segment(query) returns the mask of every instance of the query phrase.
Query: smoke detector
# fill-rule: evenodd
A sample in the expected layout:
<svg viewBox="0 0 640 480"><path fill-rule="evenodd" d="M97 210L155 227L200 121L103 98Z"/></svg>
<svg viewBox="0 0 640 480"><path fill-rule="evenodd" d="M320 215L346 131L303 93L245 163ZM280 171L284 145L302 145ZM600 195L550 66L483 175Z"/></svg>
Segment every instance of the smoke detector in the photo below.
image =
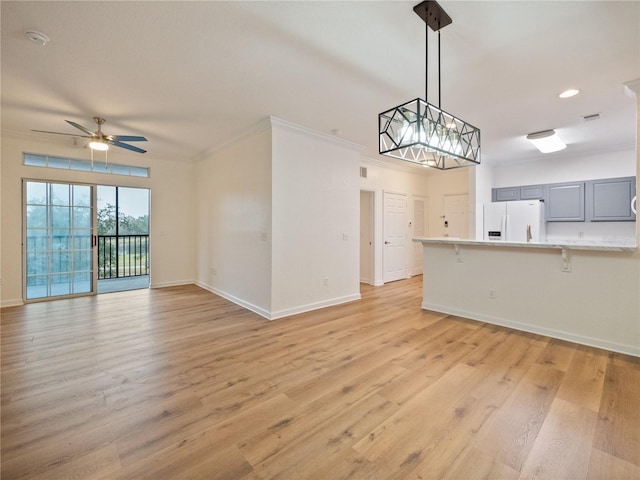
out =
<svg viewBox="0 0 640 480"><path fill-rule="evenodd" d="M45 34L41 32L33 30L29 30L25 32L25 35L29 40L42 46L46 45L50 40L48 36Z"/></svg>

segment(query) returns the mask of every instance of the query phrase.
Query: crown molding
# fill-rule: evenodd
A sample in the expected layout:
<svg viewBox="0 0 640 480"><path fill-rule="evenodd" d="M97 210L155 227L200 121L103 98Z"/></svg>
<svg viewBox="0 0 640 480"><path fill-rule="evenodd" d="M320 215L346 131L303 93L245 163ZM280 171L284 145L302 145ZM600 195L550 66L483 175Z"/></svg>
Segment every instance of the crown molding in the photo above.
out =
<svg viewBox="0 0 640 480"><path fill-rule="evenodd" d="M293 123L270 115L269 120L272 126L291 131L295 133L299 133L313 138L340 146L360 153L365 147L332 134L325 134Z"/></svg>
<svg viewBox="0 0 640 480"><path fill-rule="evenodd" d="M624 83L623 86L625 93L627 93L631 96L635 95L636 98L640 99L640 79L630 81Z"/></svg>

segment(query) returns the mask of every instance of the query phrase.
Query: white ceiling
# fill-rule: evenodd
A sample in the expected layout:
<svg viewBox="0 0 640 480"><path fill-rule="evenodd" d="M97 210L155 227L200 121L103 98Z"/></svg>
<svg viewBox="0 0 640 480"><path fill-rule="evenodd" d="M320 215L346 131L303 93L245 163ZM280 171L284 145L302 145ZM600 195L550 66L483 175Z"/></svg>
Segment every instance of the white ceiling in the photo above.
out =
<svg viewBox="0 0 640 480"><path fill-rule="evenodd" d="M192 162L271 115L327 134L337 130L342 138L365 146L364 156L377 159L377 113L417 97L424 98L425 66L424 23L411 9L419 1L331 2L211 2L109 2L1 1L2 30L1 51L2 133L71 144L72 137L31 133L31 129L79 133L63 120L71 120L95 130L91 117L97 114L106 118L105 133L147 136L146 156ZM442 30L442 108L482 129L482 162L496 163L534 159L541 155L523 138L527 133L554 128L569 146L556 156L635 148L635 100L624 93L623 84L640 78L640 1L505 1L440 1L454 22ZM429 101L437 105L436 35L430 32ZM30 28L47 34L51 40L44 48L28 40L23 33ZM562 101L556 95L570 86L583 90L579 96ZM583 116L600 112L602 119L585 123Z"/></svg>

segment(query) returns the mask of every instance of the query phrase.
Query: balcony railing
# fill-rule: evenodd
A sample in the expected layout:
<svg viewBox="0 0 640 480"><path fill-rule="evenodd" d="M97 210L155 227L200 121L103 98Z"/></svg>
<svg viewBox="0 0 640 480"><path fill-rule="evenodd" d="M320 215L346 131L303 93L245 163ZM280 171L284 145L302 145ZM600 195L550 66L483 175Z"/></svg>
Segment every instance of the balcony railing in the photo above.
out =
<svg viewBox="0 0 640 480"><path fill-rule="evenodd" d="M149 275L149 235L98 235L97 239L98 245L98 279L104 279Z"/></svg>

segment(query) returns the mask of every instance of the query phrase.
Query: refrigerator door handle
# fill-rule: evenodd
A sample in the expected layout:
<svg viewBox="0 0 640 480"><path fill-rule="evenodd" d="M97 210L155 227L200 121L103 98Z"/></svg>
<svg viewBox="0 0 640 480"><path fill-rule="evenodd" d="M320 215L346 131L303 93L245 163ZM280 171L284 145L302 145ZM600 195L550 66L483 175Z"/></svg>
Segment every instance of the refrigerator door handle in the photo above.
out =
<svg viewBox="0 0 640 480"><path fill-rule="evenodd" d="M504 241L508 240L507 235L507 234L508 215L504 214L501 219L501 224L502 240Z"/></svg>

